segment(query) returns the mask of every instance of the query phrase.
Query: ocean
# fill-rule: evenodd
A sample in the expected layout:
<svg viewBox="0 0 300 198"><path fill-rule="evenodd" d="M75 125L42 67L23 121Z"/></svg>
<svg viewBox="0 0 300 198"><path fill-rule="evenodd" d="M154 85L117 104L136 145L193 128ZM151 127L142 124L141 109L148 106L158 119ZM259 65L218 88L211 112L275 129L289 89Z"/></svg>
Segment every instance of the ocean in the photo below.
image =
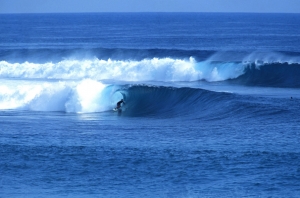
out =
<svg viewBox="0 0 300 198"><path fill-rule="evenodd" d="M66 14L0 14L0 197L167 197L171 198L218 197L300 197L300 20L300 14L216 13L72 13ZM121 99L125 101L120 110L112 111Z"/></svg>

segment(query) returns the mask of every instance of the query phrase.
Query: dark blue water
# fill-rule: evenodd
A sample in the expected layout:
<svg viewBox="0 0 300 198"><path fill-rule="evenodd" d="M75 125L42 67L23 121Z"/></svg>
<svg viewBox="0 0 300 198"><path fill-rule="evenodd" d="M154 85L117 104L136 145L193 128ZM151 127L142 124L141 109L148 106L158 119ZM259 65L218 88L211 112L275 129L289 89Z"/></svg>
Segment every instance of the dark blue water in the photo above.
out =
<svg viewBox="0 0 300 198"><path fill-rule="evenodd" d="M24 14L0 15L0 197L215 197L300 197L300 189L300 14L150 13L95 13L91 14ZM112 110L121 98L126 102L117 113Z"/></svg>

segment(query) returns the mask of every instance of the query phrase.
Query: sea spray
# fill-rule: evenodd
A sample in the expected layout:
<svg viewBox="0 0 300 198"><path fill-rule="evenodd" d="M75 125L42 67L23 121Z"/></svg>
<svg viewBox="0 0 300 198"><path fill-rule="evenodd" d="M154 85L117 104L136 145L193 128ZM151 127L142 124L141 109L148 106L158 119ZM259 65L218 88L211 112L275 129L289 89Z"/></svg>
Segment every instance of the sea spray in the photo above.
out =
<svg viewBox="0 0 300 198"><path fill-rule="evenodd" d="M222 63L198 62L192 57L188 59L157 58L149 59L144 59L140 61L122 60L101 60L96 58L88 60L64 60L57 63L48 62L46 63L31 63L27 62L21 63L10 63L6 61L1 61L0 64L1 68L0 73L0 77L5 78L19 78L44 79L78 80L88 78L96 80L107 80L140 81L196 81L200 80L215 81L226 80L230 78L235 78L243 73L241 66L234 63Z"/></svg>
<svg viewBox="0 0 300 198"><path fill-rule="evenodd" d="M88 79L77 81L62 81L54 82L36 81L32 80L28 81L18 80L1 80L2 85L0 87L0 110L15 109L37 111L56 111L80 113L95 112L101 112L113 109L114 103L122 97L122 95L115 93L118 86L111 85L107 85L97 81Z"/></svg>
<svg viewBox="0 0 300 198"><path fill-rule="evenodd" d="M110 90L105 90L108 88L107 85L105 85L99 82L89 79L87 79L80 82L73 91L72 95L68 101L67 101L65 106L67 112L89 113L90 112L101 112L109 110L112 108L112 104L110 99L111 95Z"/></svg>

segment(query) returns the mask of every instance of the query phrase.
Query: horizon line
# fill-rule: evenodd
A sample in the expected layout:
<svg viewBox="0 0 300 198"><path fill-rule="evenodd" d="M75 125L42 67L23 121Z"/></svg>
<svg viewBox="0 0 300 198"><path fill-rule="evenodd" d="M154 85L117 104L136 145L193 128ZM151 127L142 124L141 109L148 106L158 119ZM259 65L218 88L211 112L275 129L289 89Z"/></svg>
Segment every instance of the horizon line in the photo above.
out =
<svg viewBox="0 0 300 198"><path fill-rule="evenodd" d="M201 11L197 12L191 11L193 12L179 11L120 11L101 11L97 12L91 11L84 12L86 11L74 12L70 12L66 11L68 12L8 12L0 13L1 14L92 14L111 13L154 13L202 13L221 14L264 14L300 14L300 12L254 12L248 11L244 12L234 11L227 12L221 11L212 11L214 12L206 11Z"/></svg>

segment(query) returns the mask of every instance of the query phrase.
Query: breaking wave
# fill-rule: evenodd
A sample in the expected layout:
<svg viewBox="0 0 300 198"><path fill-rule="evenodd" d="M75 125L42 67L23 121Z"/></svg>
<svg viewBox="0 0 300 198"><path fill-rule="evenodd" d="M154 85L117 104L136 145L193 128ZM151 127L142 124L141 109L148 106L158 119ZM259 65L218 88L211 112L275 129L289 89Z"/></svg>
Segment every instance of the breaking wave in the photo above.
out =
<svg viewBox="0 0 300 198"><path fill-rule="evenodd" d="M244 85L255 86L280 87L300 87L300 64L296 62L291 62L237 61L233 62L215 61L210 60L198 62L193 58L185 59L162 58L144 59L140 61L128 60L102 60L95 58L90 60L65 60L55 63L51 62L43 63L33 63L29 62L19 63L12 63L5 61L0 61L0 78L5 79L15 79L64 80L81 80L87 78L100 81L105 80L136 82L156 81L167 82L177 82L182 81L186 82L197 81L205 81L209 82L224 81L236 83Z"/></svg>
<svg viewBox="0 0 300 198"><path fill-rule="evenodd" d="M287 113L289 108L287 105L283 107L281 102L279 101L280 105L276 106L277 101L266 99L261 99L257 101L251 96L234 94L235 93L219 92L211 91L199 88L181 87L152 86L143 84L110 85L89 79L79 81L61 82L42 82L31 83L20 81L7 82L0 86L0 110L7 110L46 111L55 111L71 113L89 113L100 112L114 115L117 113L112 111L118 101L124 99L126 103L117 114L124 116L135 117L150 117L163 118L176 117L182 119L200 119L204 120L219 119L223 119L235 117L238 119L260 116L272 116L276 115L285 116L291 116ZM276 99L278 100L287 100L285 99Z"/></svg>
<svg viewBox="0 0 300 198"><path fill-rule="evenodd" d="M59 79L70 80L88 78L100 80L140 81L194 81L205 80L210 82L213 81L221 81L237 77L243 74L244 65L240 63L229 63L225 62L221 63L197 62L194 58L184 59L161 58L145 59L140 61L122 60L100 60L96 58L91 60L64 60L57 63L48 62L46 63L32 63L28 62L20 63L10 63L6 61L0 61L0 78L14 78L49 79Z"/></svg>
<svg viewBox="0 0 300 198"><path fill-rule="evenodd" d="M119 50L115 49L110 52L105 51L110 58L106 59L102 56L91 57L87 58L85 55L56 60L49 58L53 61L36 61L23 54L23 59L29 58L24 62L12 61L13 57L12 53L1 51L0 72L0 109L4 110L11 109L39 111L56 111L82 113L111 111L117 101L123 98L127 101L125 115L149 115L156 114L168 116L194 113L201 111L201 115L208 113L212 117L210 112L217 112L216 117L224 107L228 107L232 104L236 106L235 95L201 89L201 86L193 86L200 81L205 81L209 84L214 85L214 83L228 85L236 84L251 87L262 86L267 87L300 88L300 73L299 54L269 53L253 53L246 55L244 53L224 52L189 51L175 50L152 50L149 56L149 50L128 50L125 57L111 58ZM185 88L175 88L175 82L189 82L184 84ZM141 54L131 58L127 58L137 51ZM227 112L233 112L240 107L225 110ZM196 57L187 57L191 53ZM55 49L53 54L58 53ZM158 85L153 88L152 84ZM206 111L204 107L211 110ZM141 107L144 113L140 112ZM123 55L125 50L121 51ZM144 56L142 52L148 55Z"/></svg>

